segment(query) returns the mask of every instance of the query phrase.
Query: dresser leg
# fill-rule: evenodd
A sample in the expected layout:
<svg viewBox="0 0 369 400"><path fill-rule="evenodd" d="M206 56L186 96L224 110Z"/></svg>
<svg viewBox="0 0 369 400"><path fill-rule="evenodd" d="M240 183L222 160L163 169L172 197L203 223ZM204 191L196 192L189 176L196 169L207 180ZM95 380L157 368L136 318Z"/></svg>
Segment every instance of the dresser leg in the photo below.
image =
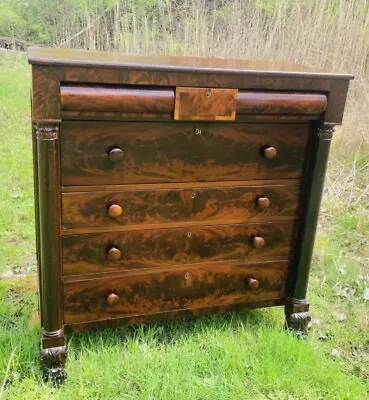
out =
<svg viewBox="0 0 369 400"><path fill-rule="evenodd" d="M42 335L41 340L41 360L43 371L43 379L46 383L48 381L57 387L61 386L64 382L66 378L65 365L67 357L67 347L65 339L65 336L60 336L52 338Z"/></svg>
<svg viewBox="0 0 369 400"><path fill-rule="evenodd" d="M307 332L307 328L309 323L311 319L309 311L309 303L305 299L299 300L301 299L288 299L288 300L285 306L286 326L289 329L295 331L297 335L301 337L306 336Z"/></svg>

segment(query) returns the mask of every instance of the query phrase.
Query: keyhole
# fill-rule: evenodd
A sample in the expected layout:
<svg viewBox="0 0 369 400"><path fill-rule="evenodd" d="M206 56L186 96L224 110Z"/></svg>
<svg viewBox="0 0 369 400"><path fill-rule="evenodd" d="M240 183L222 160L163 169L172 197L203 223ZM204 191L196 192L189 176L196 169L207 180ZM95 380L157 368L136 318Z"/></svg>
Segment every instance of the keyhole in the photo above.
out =
<svg viewBox="0 0 369 400"><path fill-rule="evenodd" d="M210 91L206 92L207 99L208 98L211 96L211 91Z"/></svg>
<svg viewBox="0 0 369 400"><path fill-rule="evenodd" d="M187 271L185 274L185 279L187 280L189 277L189 275Z"/></svg>
<svg viewBox="0 0 369 400"><path fill-rule="evenodd" d="M194 193L193 194L192 192L191 197L193 200L196 196L196 194Z"/></svg>
<svg viewBox="0 0 369 400"><path fill-rule="evenodd" d="M197 135L201 135L202 132L200 128L196 128L195 130L195 134Z"/></svg>
<svg viewBox="0 0 369 400"><path fill-rule="evenodd" d="M192 234L191 232L188 232L187 235L189 238L193 235Z"/></svg>

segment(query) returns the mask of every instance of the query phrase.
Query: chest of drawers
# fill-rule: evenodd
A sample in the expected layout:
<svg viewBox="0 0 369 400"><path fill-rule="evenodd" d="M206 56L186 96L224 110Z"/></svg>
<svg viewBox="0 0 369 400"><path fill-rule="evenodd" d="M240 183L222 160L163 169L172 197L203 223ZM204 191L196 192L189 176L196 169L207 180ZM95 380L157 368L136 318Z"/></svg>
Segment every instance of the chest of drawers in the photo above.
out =
<svg viewBox="0 0 369 400"><path fill-rule="evenodd" d="M350 75L327 73L293 64L180 57L151 57L71 50L31 48L29 54L33 77L32 110L37 248L42 331L41 354L47 376L62 382L66 357L66 333L248 308L284 305L287 327L303 333L310 318L306 295L310 264L328 153L334 125L341 123Z"/></svg>

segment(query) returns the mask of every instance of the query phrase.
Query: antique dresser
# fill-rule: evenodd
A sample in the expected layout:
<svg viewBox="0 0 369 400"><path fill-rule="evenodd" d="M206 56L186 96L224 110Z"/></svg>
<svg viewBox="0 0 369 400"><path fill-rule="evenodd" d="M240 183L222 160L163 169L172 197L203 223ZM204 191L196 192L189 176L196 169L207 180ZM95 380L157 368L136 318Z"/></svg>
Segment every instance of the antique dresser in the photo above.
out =
<svg viewBox="0 0 369 400"><path fill-rule="evenodd" d="M177 57L136 56L113 53L60 49L30 48L28 54L32 69L32 113L38 265L42 330L41 353L46 375L59 382L63 380L66 355L66 333L240 309L284 305L287 326L303 332L309 320L309 305L306 299L307 284L327 160L334 125L341 123L351 75L330 73L290 63Z"/></svg>

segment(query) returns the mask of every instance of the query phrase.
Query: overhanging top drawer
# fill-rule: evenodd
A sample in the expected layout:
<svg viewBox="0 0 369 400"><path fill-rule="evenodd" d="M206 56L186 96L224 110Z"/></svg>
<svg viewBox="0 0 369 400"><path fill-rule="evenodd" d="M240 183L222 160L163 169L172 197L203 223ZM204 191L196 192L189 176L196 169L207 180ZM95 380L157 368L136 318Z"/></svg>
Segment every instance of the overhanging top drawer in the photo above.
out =
<svg viewBox="0 0 369 400"><path fill-rule="evenodd" d="M174 109L174 103L175 93L173 88L155 88L133 87L85 86L71 86L61 86L61 111L110 112L145 113L171 113Z"/></svg>
<svg viewBox="0 0 369 400"><path fill-rule="evenodd" d="M139 86L88 85L80 84L76 85L64 84L61 87L61 107L62 117L71 118L102 116L104 112L106 117L113 116L118 114L122 117L156 118L165 116L169 120L177 119L186 120L236 120L249 115L272 116L270 115L311 116L314 120L327 109L327 99L326 94L297 92L283 92L227 89L197 88L182 87L180 88Z"/></svg>

